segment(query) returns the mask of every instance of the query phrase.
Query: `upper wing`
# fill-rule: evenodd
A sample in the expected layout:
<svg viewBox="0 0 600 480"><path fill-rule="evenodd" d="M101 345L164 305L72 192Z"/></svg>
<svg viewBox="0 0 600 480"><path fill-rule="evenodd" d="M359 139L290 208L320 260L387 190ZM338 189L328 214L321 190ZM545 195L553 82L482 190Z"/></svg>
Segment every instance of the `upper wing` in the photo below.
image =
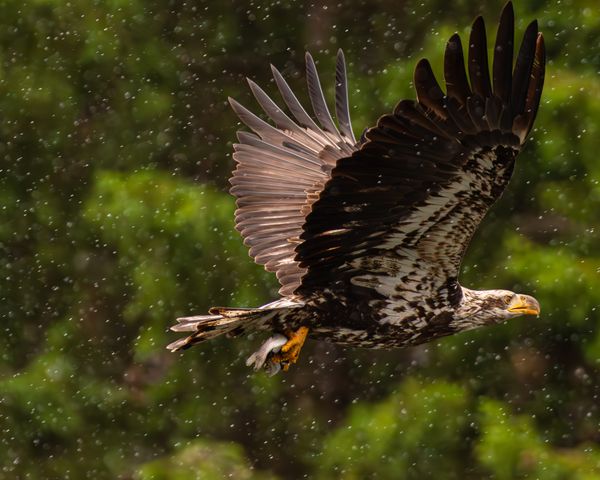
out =
<svg viewBox="0 0 600 480"><path fill-rule="evenodd" d="M279 293L289 295L299 287L301 278L307 272L293 259L305 219L323 186L329 180L331 171L339 158L350 156L357 148L350 121L345 62L340 50L337 57L335 110L339 128L334 123L327 107L312 57L307 53L306 62L309 94L315 116L322 127L316 124L303 108L279 72L272 66L274 78L280 92L295 121L288 117L253 81L247 80L256 99L275 126L265 122L231 98L230 103L240 120L256 133L238 132L239 143L234 145L237 166L230 181L232 187L229 191L237 197L236 229L240 231L255 261L276 274L282 286Z"/></svg>
<svg viewBox="0 0 600 480"><path fill-rule="evenodd" d="M302 279L301 291L340 286L344 288L365 287L386 297L406 297L412 293L433 294L457 302L461 295L456 279L462 257L472 235L489 208L502 193L512 173L515 158L530 131L538 108L544 77L544 43L535 21L528 26L513 69L513 50L514 22L512 6L509 2L502 12L495 46L491 81L488 66L485 27L481 16L474 21L469 42L468 65L469 84L465 70L461 43L458 35L452 36L446 47L444 68L446 95L440 88L426 59L418 63L414 77L418 101L401 101L392 114L383 116L366 135L368 141L350 157L339 160L306 221L295 260L308 271Z"/></svg>

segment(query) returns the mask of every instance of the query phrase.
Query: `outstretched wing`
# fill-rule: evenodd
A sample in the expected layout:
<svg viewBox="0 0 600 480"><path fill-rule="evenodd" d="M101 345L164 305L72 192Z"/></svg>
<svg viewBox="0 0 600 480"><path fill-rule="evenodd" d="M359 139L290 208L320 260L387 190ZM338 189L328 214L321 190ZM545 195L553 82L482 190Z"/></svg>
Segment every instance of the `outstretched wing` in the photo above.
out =
<svg viewBox="0 0 600 480"><path fill-rule="evenodd" d="M353 288L357 294L365 288L386 298L409 298L415 294L420 297L443 298L453 304L461 298L461 291L456 281L462 257L472 235L489 208L502 193L511 176L515 158L533 125L540 99L544 75L544 43L535 21L528 25L513 69L514 22L512 6L509 2L502 12L495 46L491 80L488 66L486 32L481 16L474 21L469 41L467 78L460 39L457 34L451 37L446 47L444 70L446 93L441 90L427 60L419 61L415 71L414 80L418 101L401 101L393 113L382 117L366 135L368 141L350 157L339 160L307 219L297 250L296 260L306 271L299 292L309 292L318 289Z"/></svg>
<svg viewBox="0 0 600 480"><path fill-rule="evenodd" d="M229 103L239 117L254 133L238 132L239 143L234 145L237 166L230 181L232 187L230 191L237 199L236 228L242 235L251 255L257 263L265 266L266 270L274 272L281 284L280 294L289 295L300 286L300 280L306 272L294 259L295 253L306 217L331 173L338 159L350 156L357 148L350 121L345 62L341 49L337 55L335 108L339 129L335 125L327 106L312 57L307 53L306 62L309 95L315 116L321 127L309 116L279 72L272 66L273 76L284 101L295 120L286 115L253 81L247 80L256 99L275 126L262 120L231 98Z"/></svg>

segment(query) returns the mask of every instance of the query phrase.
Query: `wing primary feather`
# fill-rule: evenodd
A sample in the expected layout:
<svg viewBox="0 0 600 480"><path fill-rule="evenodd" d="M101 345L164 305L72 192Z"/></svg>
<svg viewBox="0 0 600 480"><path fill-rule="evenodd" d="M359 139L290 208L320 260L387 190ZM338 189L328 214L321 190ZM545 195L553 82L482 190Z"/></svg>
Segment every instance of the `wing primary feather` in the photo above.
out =
<svg viewBox="0 0 600 480"><path fill-rule="evenodd" d="M247 77L247 81L252 92L260 106L270 118L274 121L278 128L285 129L291 131L298 132L299 128L279 107L257 84Z"/></svg>
<svg viewBox="0 0 600 480"><path fill-rule="evenodd" d="M254 142L252 141L260 140L259 136L251 132L241 130L236 132L236 136L237 136L239 142L244 144Z"/></svg>
<svg viewBox="0 0 600 480"><path fill-rule="evenodd" d="M300 149L309 147L297 142L285 132L274 127L257 116L231 97L228 98L229 102L232 108L242 122L250 128L264 140L266 139L281 144L288 142L290 146L294 146Z"/></svg>
<svg viewBox="0 0 600 480"><path fill-rule="evenodd" d="M447 41L444 60L444 74L447 92L447 95L456 99L463 105L471 94L471 92L466 75L462 44L459 36L456 33Z"/></svg>
<svg viewBox="0 0 600 480"><path fill-rule="evenodd" d="M340 48L337 53L336 66L336 86L335 91L336 95L336 104L335 102L336 116L338 121L340 132L353 143L357 143L352 128L350 116L348 94L347 76L345 60L343 52Z"/></svg>
<svg viewBox="0 0 600 480"><path fill-rule="evenodd" d="M414 83L418 101L428 109L433 110L440 118L446 118L446 114L443 102L444 94L439 85L434 75L430 64L427 59L421 59L416 66L414 74Z"/></svg>
<svg viewBox="0 0 600 480"><path fill-rule="evenodd" d="M512 68L514 44L514 10L511 2L508 2L502 12L498 28L495 44L493 62L493 84L494 94L500 98L504 104L509 104L512 85Z"/></svg>
<svg viewBox="0 0 600 480"><path fill-rule="evenodd" d="M232 108L240 120L262 138L265 131L271 129L275 130L273 127L250 111L234 99L229 96L228 100Z"/></svg>
<svg viewBox="0 0 600 480"><path fill-rule="evenodd" d="M305 271L295 260L294 249L299 242L303 224L338 159L351 156L357 147L351 129L347 93L347 84L343 59L338 58L336 73L336 111L345 135L340 134L327 108L312 59L308 60L309 91L315 114L315 120L308 114L277 69L271 66L275 81L289 112L285 111L254 82L248 78L249 86L258 103L269 118L264 120L234 100L228 99L239 119L254 132L239 132L233 156L237 166L230 181L230 191L236 198L236 226L255 261L276 274L281 284L280 294L289 295L298 287ZM323 129L317 125L323 122Z"/></svg>
<svg viewBox="0 0 600 480"><path fill-rule="evenodd" d="M525 32L514 67L512 91L511 104L514 114L518 115L523 113L525 106L525 101L529 83L529 79L535 58L537 33L538 29L537 21L533 20L528 26Z"/></svg>
<svg viewBox="0 0 600 480"><path fill-rule="evenodd" d="M298 140L307 147L311 148L322 149L325 145L320 135L309 134L307 130L299 126L287 115L281 109L256 83L249 79L247 79L249 85L257 101L261 107L278 128L294 134L298 136Z"/></svg>
<svg viewBox="0 0 600 480"><path fill-rule="evenodd" d="M342 139L333 121L325 100L314 61L311 55L307 52L305 57L306 59L306 68L309 96L315 115L321 124L324 130Z"/></svg>
<svg viewBox="0 0 600 480"><path fill-rule="evenodd" d="M323 161L313 155L293 149L289 149L282 145L274 145L264 141L259 138L251 137L247 137L243 143L234 145L236 152L243 151L248 147L257 149L253 152L260 156L261 152L264 155L273 155L277 157L293 159L311 165L320 172L322 172Z"/></svg>
<svg viewBox="0 0 600 480"><path fill-rule="evenodd" d="M491 90L488 61L487 48L487 43L484 19L478 15L472 26L469 43L469 75L473 92L479 95L485 99L491 95Z"/></svg>
<svg viewBox="0 0 600 480"><path fill-rule="evenodd" d="M293 115L301 126L315 131L319 131L319 128L302 106L293 92L279 71L272 65L271 66L272 73L277 86L284 101Z"/></svg>
<svg viewBox="0 0 600 480"><path fill-rule="evenodd" d="M535 57L532 69L529 87L526 99L525 113L527 117L527 123L525 135L522 141L527 137L533 125L539 106L544 82L545 72L545 46L543 37L540 32L537 37Z"/></svg>

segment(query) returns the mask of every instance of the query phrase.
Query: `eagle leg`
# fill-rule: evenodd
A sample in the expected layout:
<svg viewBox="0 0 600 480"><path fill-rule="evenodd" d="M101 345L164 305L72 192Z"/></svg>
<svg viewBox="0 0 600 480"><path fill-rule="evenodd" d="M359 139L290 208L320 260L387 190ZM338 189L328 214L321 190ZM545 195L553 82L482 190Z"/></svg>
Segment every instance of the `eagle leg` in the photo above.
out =
<svg viewBox="0 0 600 480"><path fill-rule="evenodd" d="M261 369L265 364L269 355L275 352L279 352L282 346L283 346L288 342L288 338L281 334L275 334L264 342L259 349L255 352L247 359L246 364L248 366L253 366L254 370L257 371ZM275 368L267 363L266 368L271 376L272 375L276 374L281 368Z"/></svg>
<svg viewBox="0 0 600 480"><path fill-rule="evenodd" d="M276 372L279 371L278 365L283 371L289 370L290 365L297 362L298 357L307 337L309 331L308 327L303 326L294 331L288 331L284 333L289 340L282 346L280 351L272 354L268 360L270 371L274 366L276 371L270 374L278 373Z"/></svg>

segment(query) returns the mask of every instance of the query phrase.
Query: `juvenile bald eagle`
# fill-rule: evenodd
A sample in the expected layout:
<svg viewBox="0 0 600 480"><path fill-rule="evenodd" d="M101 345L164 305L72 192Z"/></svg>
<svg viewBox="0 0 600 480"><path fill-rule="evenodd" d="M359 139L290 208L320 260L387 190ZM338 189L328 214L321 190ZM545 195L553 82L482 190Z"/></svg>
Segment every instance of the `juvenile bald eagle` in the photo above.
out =
<svg viewBox="0 0 600 480"><path fill-rule="evenodd" d="M357 141L351 128L345 62L341 50L337 56L335 99L336 126L328 109L312 57L306 54L306 72L314 119L302 106L280 73L272 66L275 83L291 115L286 114L257 84L247 80L256 100L273 124L264 121L231 98L231 107L251 132L239 131L234 156L237 166L231 179L231 193L237 198L236 225L256 262L278 276L281 299L255 309L211 308L210 315L179 318L172 330L190 335L169 345L170 350L180 350L222 334L237 335L258 329L274 333L248 360L248 365L274 373L295 363L306 337L363 347L382 348L415 345L458 332L503 321L520 315L539 314L539 304L534 298L504 290L475 291L458 284L460 263L471 237L493 203L500 197L512 174L515 160L533 125L542 92L545 64L544 42L535 20L527 28L513 66L514 9L509 2L502 11L495 44L490 78L485 27L481 16L474 21L469 39L466 71L460 37L455 33L447 43L444 62L445 92L440 88L426 59L419 61L413 74L417 100L402 100L391 114L385 115Z"/></svg>

